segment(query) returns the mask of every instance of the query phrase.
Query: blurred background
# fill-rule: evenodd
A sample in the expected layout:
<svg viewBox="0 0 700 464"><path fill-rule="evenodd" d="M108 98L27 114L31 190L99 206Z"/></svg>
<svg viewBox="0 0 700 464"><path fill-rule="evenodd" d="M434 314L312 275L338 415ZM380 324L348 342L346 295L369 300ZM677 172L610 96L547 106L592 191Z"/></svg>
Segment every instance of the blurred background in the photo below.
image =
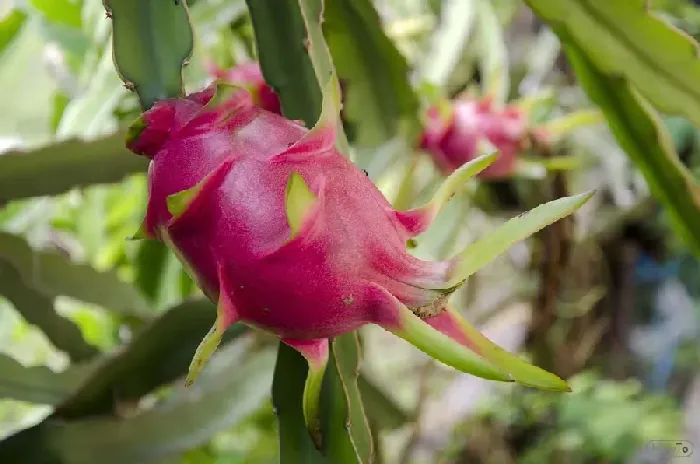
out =
<svg viewBox="0 0 700 464"><path fill-rule="evenodd" d="M556 394L490 382L454 372L377 327L363 327L364 356L359 383L384 464L559 463L583 464L700 462L700 265L676 233L665 209L653 199L645 177L622 149L577 82L556 35L519 0L373 0L383 30L406 67L419 113L446 101L491 99L526 111L528 128L543 128L558 136L548 147L518 146L518 164L508 176L480 180L455 198L413 251L422 258L445 257L517 214L554 198L597 188L598 194L582 210L513 248L475 276L453 297L457 307L494 342L571 381L573 394ZM228 340L193 389L184 389L182 379L194 351L215 313L173 256L159 243L126 241L140 226L146 202L145 161L123 148L123 128L140 113L137 98L125 88L112 64L110 24L100 0L0 0L0 441L3 464L109 462L207 464L262 464L278 462L277 424L270 398L276 340L238 327L228 330ZM346 130L356 146L359 164L394 204L419 205L444 176L429 152L420 149L392 118L402 112L377 96L379 109L366 105L367 119L386 123L364 126L347 103ZM189 0L197 47L184 74L188 91L200 89L212 79L212 71L256 59L254 31L244 0ZM690 173L700 174L699 132L683 117L663 117L673 148ZM700 35L700 9L687 0L654 0L653 11L690 35ZM694 455L674 458L649 444L662 439L697 446ZM393 72L379 57L365 72L366 78Z"/></svg>

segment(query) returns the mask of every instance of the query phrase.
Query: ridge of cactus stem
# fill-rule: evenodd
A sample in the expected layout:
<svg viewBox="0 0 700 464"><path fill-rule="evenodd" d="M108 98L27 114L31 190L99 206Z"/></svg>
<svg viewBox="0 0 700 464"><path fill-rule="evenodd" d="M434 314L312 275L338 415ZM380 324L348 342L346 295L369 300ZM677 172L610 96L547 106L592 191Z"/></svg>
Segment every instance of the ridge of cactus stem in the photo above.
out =
<svg viewBox="0 0 700 464"><path fill-rule="evenodd" d="M411 210L394 212L396 217L411 237L418 235L426 231L432 222L445 205L455 194L465 184L479 173L485 169L496 160L498 153L490 153L476 158L465 164L448 176L442 183L431 199L425 205Z"/></svg>

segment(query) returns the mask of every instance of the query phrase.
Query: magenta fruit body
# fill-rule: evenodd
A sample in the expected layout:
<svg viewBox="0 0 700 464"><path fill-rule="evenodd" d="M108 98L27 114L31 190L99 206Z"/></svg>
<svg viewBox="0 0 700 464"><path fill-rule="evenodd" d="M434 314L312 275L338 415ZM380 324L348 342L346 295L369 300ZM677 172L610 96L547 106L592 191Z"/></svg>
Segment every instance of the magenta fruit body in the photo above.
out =
<svg viewBox="0 0 700 464"><path fill-rule="evenodd" d="M476 100L463 99L452 102L450 118L445 118L435 106L426 111L427 123L421 138L420 147L430 153L437 165L444 174L449 174L464 164L479 156L479 142L483 139L488 140L499 152L499 156L494 163L479 174L480 178L491 179L507 177L513 173L518 154L522 151L527 133L527 122L523 114L515 108L496 109L489 100Z"/></svg>
<svg viewBox="0 0 700 464"><path fill-rule="evenodd" d="M227 324L239 320L289 339L313 339L333 337L370 322L386 326L399 325L392 297L414 310L441 302L449 268L448 262L425 262L406 253L406 241L413 235L368 177L334 149L335 130L332 124L309 131L301 125L253 105L251 98L242 90L221 104L206 106L216 91L214 85L185 99L160 101L144 115L127 143L131 150L150 158L148 207L144 225L148 236L170 241L200 286L213 301L227 301ZM285 207L285 189L292 174L299 173L316 198L297 234L292 237ZM183 213L174 218L167 206L167 197L197 185L201 188Z"/></svg>

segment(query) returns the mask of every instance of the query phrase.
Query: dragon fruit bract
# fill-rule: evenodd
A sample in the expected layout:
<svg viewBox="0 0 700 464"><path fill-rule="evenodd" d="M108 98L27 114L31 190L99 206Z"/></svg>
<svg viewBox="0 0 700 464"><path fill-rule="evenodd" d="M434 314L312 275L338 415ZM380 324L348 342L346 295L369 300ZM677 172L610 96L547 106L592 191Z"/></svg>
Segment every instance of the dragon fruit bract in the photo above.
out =
<svg viewBox="0 0 700 464"><path fill-rule="evenodd" d="M460 370L489 379L518 382L553 390L569 388L560 378L525 363L509 353L492 351L486 339L471 345L463 339L472 336L470 327L453 312L447 317L441 316L450 294L470 275L515 242L578 208L588 199L587 195L558 200L511 221L489 237L486 248L473 244L448 262L425 262L407 253L406 242L426 230L434 217L459 187L493 161L494 155L484 156L463 166L450 175L426 206L406 211L395 211L366 175L334 149L340 102L338 81L333 79L324 92L322 116L312 130L254 105L247 91L218 82L186 98L159 101L131 126L127 143L132 151L150 158L148 207L141 232L144 237L163 240L178 256L205 294L217 304L217 322L200 346L190 367L189 384L216 348L225 329L236 320L275 334L306 357L310 367L304 398L304 412L308 423L315 423L318 393L329 352L328 339L370 323L378 324L436 358Z"/></svg>
<svg viewBox="0 0 700 464"><path fill-rule="evenodd" d="M500 154L495 162L479 174L481 178L490 179L508 177L514 170L517 156L522 150L526 141L527 131L527 122L523 113L516 108L508 107L502 110L495 109L490 99L477 100L459 99L452 103L447 117L436 107L430 107L426 114L427 123L421 138L420 147L429 152L443 173L449 174L467 162L477 157L479 153L479 145L482 140L487 140L494 145Z"/></svg>
<svg viewBox="0 0 700 464"><path fill-rule="evenodd" d="M281 115L281 104L278 96L272 87L268 85L264 78L258 63L254 61L249 61L235 66L229 69L222 69L213 65L209 66L209 72L214 77L246 88L252 96L255 104L260 107L268 111Z"/></svg>

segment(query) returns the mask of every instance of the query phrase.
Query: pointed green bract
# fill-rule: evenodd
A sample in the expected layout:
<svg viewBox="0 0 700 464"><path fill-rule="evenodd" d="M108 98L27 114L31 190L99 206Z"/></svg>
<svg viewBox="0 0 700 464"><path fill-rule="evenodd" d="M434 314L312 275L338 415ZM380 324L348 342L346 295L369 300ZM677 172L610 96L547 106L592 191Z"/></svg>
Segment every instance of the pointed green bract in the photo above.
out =
<svg viewBox="0 0 700 464"><path fill-rule="evenodd" d="M588 201L596 192L592 191L582 194L558 199L539 206L530 211L510 220L495 231L468 246L458 255L451 260L453 266L447 288L457 285L486 265L517 242L523 240L552 223L572 213Z"/></svg>
<svg viewBox="0 0 700 464"><path fill-rule="evenodd" d="M217 349L221 341L224 331L217 320L200 344L197 349L189 368L185 383L186 386L191 386L199 375L202 368Z"/></svg>
<svg viewBox="0 0 700 464"><path fill-rule="evenodd" d="M204 182L202 182L189 189L185 190L168 196L166 201L168 210L174 219L181 217L182 215L188 208L197 195L202 189Z"/></svg>
<svg viewBox="0 0 700 464"><path fill-rule="evenodd" d="M320 395L323 379L326 369L328 359L327 358L321 363L315 363L309 362L309 369L305 383L303 397L303 410L305 422L313 440L318 449L321 447L321 429L319 412L320 402Z"/></svg>
<svg viewBox="0 0 700 464"><path fill-rule="evenodd" d="M461 344L438 331L422 320L403 304L396 300L397 307L400 317L400 325L396 327L385 327L386 329L415 346L430 356L462 372L471 374L489 380L511 382L511 378L489 362L465 347Z"/></svg>
<svg viewBox="0 0 700 464"><path fill-rule="evenodd" d="M310 189L300 174L292 172L287 183L285 198L285 208L290 230L290 239L295 237L301 228L304 220L317 201L316 197Z"/></svg>
<svg viewBox="0 0 700 464"><path fill-rule="evenodd" d="M146 227L145 221L144 221L134 235L126 239L129 241L134 241L150 239L152 238L149 234Z"/></svg>
<svg viewBox="0 0 700 464"><path fill-rule="evenodd" d="M223 103L230 102L232 96L241 91L244 90L253 96L253 87L250 85L246 85L239 83L234 84L218 78L215 82L216 88L214 95L205 106L205 108L215 108Z"/></svg>
<svg viewBox="0 0 700 464"><path fill-rule="evenodd" d="M447 178L441 185L433 197L426 206L437 214L442 208L455 194L465 184L479 173L485 169L497 159L499 153L490 153L478 157L463 165L451 174Z"/></svg>
<svg viewBox="0 0 700 464"><path fill-rule="evenodd" d="M454 308L449 307L445 309L457 324L464 335L479 351L482 357L496 366L502 371L509 374L518 384L551 391L570 391L570 388L566 382L555 375L528 363L517 356L503 349L492 342L464 319Z"/></svg>

